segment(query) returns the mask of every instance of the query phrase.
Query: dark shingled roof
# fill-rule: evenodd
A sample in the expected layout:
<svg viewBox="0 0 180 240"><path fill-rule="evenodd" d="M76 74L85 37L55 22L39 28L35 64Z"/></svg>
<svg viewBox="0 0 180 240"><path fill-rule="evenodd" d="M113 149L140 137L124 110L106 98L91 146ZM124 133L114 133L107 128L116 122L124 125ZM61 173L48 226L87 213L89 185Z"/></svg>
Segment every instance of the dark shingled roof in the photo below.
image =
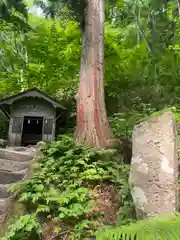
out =
<svg viewBox="0 0 180 240"><path fill-rule="evenodd" d="M5 105L11 105L14 101L27 97L36 97L41 98L52 104L55 108L59 108L64 110L67 109L63 106L57 101L43 92L35 88L34 88L27 90L15 95L5 98L0 100L0 108L4 106Z"/></svg>

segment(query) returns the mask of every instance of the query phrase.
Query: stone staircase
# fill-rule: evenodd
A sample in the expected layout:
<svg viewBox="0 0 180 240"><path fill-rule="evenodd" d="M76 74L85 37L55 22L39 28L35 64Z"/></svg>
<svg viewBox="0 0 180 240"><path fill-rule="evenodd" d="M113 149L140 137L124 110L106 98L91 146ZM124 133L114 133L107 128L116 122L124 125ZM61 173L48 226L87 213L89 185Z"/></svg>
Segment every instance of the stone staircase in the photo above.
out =
<svg viewBox="0 0 180 240"><path fill-rule="evenodd" d="M12 193L8 193L8 188L9 184L15 183L19 181L24 179L26 176L28 168L36 152L36 148L27 148L21 147L17 148L11 148L7 147L9 148L0 148L0 223L4 221L5 219L13 197Z"/></svg>

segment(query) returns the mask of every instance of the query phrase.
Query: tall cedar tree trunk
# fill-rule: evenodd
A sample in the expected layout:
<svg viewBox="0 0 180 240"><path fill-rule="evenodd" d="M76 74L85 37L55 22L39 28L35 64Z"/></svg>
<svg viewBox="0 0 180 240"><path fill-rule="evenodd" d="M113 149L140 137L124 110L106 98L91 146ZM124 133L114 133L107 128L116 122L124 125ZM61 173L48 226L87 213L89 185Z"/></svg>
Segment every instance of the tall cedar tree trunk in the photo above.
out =
<svg viewBox="0 0 180 240"><path fill-rule="evenodd" d="M83 41L81 61L80 80L79 88L77 94L77 122L76 137L76 141L87 145L93 147L103 148L112 147L113 140L114 138L110 127L108 122L105 104L104 93L104 28L105 6L104 0L87 0L88 4L87 6L86 13L85 27L83 33Z"/></svg>

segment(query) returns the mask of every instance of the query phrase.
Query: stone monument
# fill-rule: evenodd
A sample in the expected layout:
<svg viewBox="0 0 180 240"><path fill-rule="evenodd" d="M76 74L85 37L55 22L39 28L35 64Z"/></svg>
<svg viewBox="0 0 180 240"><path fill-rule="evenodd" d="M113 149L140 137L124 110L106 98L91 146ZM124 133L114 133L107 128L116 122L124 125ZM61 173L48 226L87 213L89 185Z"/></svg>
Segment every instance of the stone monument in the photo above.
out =
<svg viewBox="0 0 180 240"><path fill-rule="evenodd" d="M132 189L132 195L136 210L137 217L142 220L143 218L157 216L164 213L168 213L176 211L177 207L177 176L178 172L177 157L176 130L176 124L172 112L166 112L156 116L152 117L147 121L140 124L134 127L132 139L133 145L133 154L131 162L132 166L129 179Z"/></svg>

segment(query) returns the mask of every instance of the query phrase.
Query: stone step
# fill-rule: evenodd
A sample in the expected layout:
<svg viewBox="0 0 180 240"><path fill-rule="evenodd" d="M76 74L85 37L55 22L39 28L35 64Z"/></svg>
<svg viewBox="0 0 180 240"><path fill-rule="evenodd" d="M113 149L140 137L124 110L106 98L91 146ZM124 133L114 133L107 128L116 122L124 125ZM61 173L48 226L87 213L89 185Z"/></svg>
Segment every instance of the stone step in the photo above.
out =
<svg viewBox="0 0 180 240"><path fill-rule="evenodd" d="M8 185L4 185L0 184L0 199L3 199L8 198L14 195L12 194L14 193L8 192L8 186L10 185L6 184ZM0 201L0 212L1 210L1 204L2 204Z"/></svg>
<svg viewBox="0 0 180 240"><path fill-rule="evenodd" d="M28 168L30 164L30 161L25 162L11 161L13 160L0 159L0 172L1 170L6 171L13 171L11 172L20 171Z"/></svg>
<svg viewBox="0 0 180 240"><path fill-rule="evenodd" d="M21 162L28 161L33 159L35 153L33 152L20 151L16 151L12 149L8 148L0 148L0 159L6 159L8 160Z"/></svg>
<svg viewBox="0 0 180 240"><path fill-rule="evenodd" d="M5 213L7 210L11 202L11 198L0 198L0 215Z"/></svg>
<svg viewBox="0 0 180 240"><path fill-rule="evenodd" d="M19 218L24 212L24 206L23 204L16 201L15 199L11 198L0 198L0 238L1 239L3 233L3 237L4 235L4 227L6 226L6 227L10 224L14 222L14 220ZM8 225L2 225L4 223L8 223ZM10 222L7 222L8 221Z"/></svg>
<svg viewBox="0 0 180 240"><path fill-rule="evenodd" d="M3 184L9 184L17 182L23 179L25 175L26 174L20 173L16 173L5 171L0 170L0 182L1 186Z"/></svg>
<svg viewBox="0 0 180 240"><path fill-rule="evenodd" d="M0 214L0 223L1 223L5 222L6 218L6 213L4 214Z"/></svg>
<svg viewBox="0 0 180 240"><path fill-rule="evenodd" d="M7 213L11 203L11 199L9 198L0 198L0 223L1 223L6 219Z"/></svg>

